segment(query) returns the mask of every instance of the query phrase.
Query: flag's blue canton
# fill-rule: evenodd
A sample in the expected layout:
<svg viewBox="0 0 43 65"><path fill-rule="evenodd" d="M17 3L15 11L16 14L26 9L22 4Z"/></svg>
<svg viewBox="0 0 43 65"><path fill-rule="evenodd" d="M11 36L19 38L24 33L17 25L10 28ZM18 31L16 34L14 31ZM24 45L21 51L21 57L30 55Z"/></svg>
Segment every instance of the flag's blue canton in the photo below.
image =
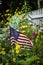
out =
<svg viewBox="0 0 43 65"><path fill-rule="evenodd" d="M15 40L17 40L19 35L19 32L18 32L14 29L10 27L10 36L15 38Z"/></svg>

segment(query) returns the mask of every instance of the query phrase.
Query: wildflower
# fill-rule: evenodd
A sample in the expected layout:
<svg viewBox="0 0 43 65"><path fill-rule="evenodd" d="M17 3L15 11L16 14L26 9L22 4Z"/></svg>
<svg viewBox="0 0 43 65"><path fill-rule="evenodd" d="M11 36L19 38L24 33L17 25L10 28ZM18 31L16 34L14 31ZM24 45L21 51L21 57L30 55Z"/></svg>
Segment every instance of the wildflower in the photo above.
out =
<svg viewBox="0 0 43 65"><path fill-rule="evenodd" d="M27 25L23 26L21 27L23 28L27 28Z"/></svg>
<svg viewBox="0 0 43 65"><path fill-rule="evenodd" d="M9 9L7 9L6 12L9 12Z"/></svg>
<svg viewBox="0 0 43 65"><path fill-rule="evenodd" d="M19 53L19 49L16 49L16 53Z"/></svg>
<svg viewBox="0 0 43 65"><path fill-rule="evenodd" d="M32 32L33 37L34 36L37 36L37 33L36 32Z"/></svg>
<svg viewBox="0 0 43 65"><path fill-rule="evenodd" d="M14 62L16 62L16 58L14 56L13 61Z"/></svg>
<svg viewBox="0 0 43 65"><path fill-rule="evenodd" d="M4 51L1 52L3 56L4 55L7 53Z"/></svg>
<svg viewBox="0 0 43 65"><path fill-rule="evenodd" d="M15 50L17 54L18 52L19 54L20 45L16 44Z"/></svg>
<svg viewBox="0 0 43 65"><path fill-rule="evenodd" d="M9 16L11 16L11 14L6 14Z"/></svg>
<svg viewBox="0 0 43 65"><path fill-rule="evenodd" d="M20 49L20 45L16 44L15 50L16 49Z"/></svg>
<svg viewBox="0 0 43 65"><path fill-rule="evenodd" d="M19 11L18 13L21 14L23 12Z"/></svg>

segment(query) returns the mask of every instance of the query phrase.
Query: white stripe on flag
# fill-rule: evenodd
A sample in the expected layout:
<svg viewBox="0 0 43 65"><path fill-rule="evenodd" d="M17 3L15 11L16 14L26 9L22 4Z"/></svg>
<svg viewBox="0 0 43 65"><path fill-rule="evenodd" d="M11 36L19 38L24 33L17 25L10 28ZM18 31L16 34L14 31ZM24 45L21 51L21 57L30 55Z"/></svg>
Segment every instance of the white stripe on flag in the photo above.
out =
<svg viewBox="0 0 43 65"><path fill-rule="evenodd" d="M16 39L14 37L10 37L10 39Z"/></svg>
<svg viewBox="0 0 43 65"><path fill-rule="evenodd" d="M30 41L24 40L17 39L18 42L25 43L30 43Z"/></svg>
<svg viewBox="0 0 43 65"><path fill-rule="evenodd" d="M19 36L18 39L25 40L29 41L29 38L27 38Z"/></svg>
<svg viewBox="0 0 43 65"><path fill-rule="evenodd" d="M12 42L11 45L14 45L15 43L16 42Z"/></svg>
<svg viewBox="0 0 43 65"><path fill-rule="evenodd" d="M24 34L20 33L20 36L22 36L26 37Z"/></svg>

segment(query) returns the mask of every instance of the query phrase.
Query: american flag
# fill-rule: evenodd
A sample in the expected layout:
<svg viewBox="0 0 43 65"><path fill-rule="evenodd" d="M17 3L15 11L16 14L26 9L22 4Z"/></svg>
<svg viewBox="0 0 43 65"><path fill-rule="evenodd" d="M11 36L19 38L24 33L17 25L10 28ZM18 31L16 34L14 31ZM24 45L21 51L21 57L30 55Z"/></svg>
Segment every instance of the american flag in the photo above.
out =
<svg viewBox="0 0 43 65"><path fill-rule="evenodd" d="M33 45L32 41L28 38L25 36L27 35L25 35L19 31L17 31L17 30L12 28L11 26L10 28L10 35L11 45L18 43L21 47L26 48L31 48Z"/></svg>

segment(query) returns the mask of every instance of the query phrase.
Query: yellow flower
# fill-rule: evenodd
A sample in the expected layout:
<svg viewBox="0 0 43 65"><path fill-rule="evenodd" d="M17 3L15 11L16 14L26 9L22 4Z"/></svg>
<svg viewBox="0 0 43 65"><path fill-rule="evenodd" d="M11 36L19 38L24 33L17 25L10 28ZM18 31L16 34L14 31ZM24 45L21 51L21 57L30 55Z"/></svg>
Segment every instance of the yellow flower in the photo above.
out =
<svg viewBox="0 0 43 65"><path fill-rule="evenodd" d="M6 48L2 48L2 51L6 50L4 49Z"/></svg>
<svg viewBox="0 0 43 65"><path fill-rule="evenodd" d="M18 13L21 14L23 12L19 11Z"/></svg>
<svg viewBox="0 0 43 65"><path fill-rule="evenodd" d="M19 54L20 46L20 45L16 44L15 50L17 54L18 52Z"/></svg>
<svg viewBox="0 0 43 65"><path fill-rule="evenodd" d="M16 44L15 50L16 49L20 49L20 45Z"/></svg>
<svg viewBox="0 0 43 65"><path fill-rule="evenodd" d="M13 62L16 62L16 58L13 58Z"/></svg>
<svg viewBox="0 0 43 65"><path fill-rule="evenodd" d="M21 27L23 28L27 28L29 26L25 25L23 26Z"/></svg>
<svg viewBox="0 0 43 65"><path fill-rule="evenodd" d="M19 49L16 49L16 53L19 53Z"/></svg>
<svg viewBox="0 0 43 65"><path fill-rule="evenodd" d="M5 65L9 65L8 61Z"/></svg>
<svg viewBox="0 0 43 65"><path fill-rule="evenodd" d="M3 65L3 63L0 63L0 65Z"/></svg>
<svg viewBox="0 0 43 65"><path fill-rule="evenodd" d="M6 14L9 16L11 16L11 14Z"/></svg>
<svg viewBox="0 0 43 65"><path fill-rule="evenodd" d="M4 51L1 52L3 56L4 55L7 53Z"/></svg>
<svg viewBox="0 0 43 65"><path fill-rule="evenodd" d="M7 9L6 12L9 12L9 9Z"/></svg>

